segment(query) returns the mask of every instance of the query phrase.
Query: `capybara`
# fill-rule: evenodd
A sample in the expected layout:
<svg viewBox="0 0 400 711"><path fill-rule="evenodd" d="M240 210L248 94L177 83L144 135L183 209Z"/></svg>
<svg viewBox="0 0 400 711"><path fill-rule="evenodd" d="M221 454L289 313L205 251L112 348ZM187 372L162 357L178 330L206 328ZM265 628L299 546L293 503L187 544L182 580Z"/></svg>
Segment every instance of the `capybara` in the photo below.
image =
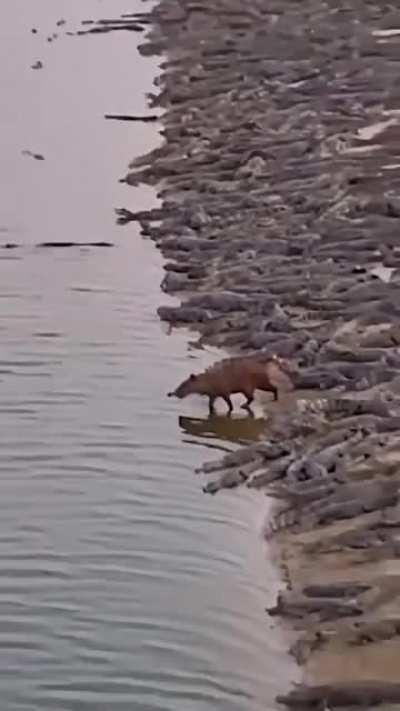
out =
<svg viewBox="0 0 400 711"><path fill-rule="evenodd" d="M231 414L233 406L230 396L236 393L242 393L246 398L246 403L240 407L249 410L254 397L255 389L272 392L274 396L274 400L278 400L278 392L281 388L285 390L293 390L293 384L285 366L285 362L275 355L263 363L252 357L245 357L227 358L214 364L198 375L192 374L177 387L175 391L168 393L169 398L173 396L181 399L191 394L208 395L210 414L214 411L215 400L219 397L225 400Z"/></svg>

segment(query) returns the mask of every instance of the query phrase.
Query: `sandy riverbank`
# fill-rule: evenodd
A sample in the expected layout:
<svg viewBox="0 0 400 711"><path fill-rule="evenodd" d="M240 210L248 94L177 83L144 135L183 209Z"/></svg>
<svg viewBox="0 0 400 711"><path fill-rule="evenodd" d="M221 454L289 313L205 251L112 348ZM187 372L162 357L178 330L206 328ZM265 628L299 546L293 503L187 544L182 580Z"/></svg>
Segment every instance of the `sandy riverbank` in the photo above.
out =
<svg viewBox="0 0 400 711"><path fill-rule="evenodd" d="M167 258L164 291L182 296L182 306L159 308L160 317L173 325L186 324L200 332L200 341L240 352L261 349L297 359L301 366L295 399L277 411L270 407L269 438L204 469L209 474L218 470L218 479L205 487L209 492L242 484L259 488L280 502L268 531L289 585L269 614L289 617L299 634L292 652L304 669L305 686L280 699L289 706L324 707L400 702L398 663L400 652L399 502L400 420L400 271L400 172L399 35L400 19L393 9L371 3L274 2L227 0L164 0L148 15L134 18L153 22L141 52L164 56L156 94L149 96L151 111L162 109L164 144L132 165L126 180L132 186L142 182L159 186L162 208L138 213L120 210L120 221L137 220Z"/></svg>

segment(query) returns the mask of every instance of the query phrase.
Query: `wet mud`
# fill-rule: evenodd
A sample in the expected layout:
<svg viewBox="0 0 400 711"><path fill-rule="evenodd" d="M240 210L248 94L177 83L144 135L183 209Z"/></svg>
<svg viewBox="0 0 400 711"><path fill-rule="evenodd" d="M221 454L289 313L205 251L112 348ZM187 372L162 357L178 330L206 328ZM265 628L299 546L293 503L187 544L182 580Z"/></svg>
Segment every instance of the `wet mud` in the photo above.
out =
<svg viewBox="0 0 400 711"><path fill-rule="evenodd" d="M143 55L160 55L161 73L149 98L149 109L162 110L162 146L133 161L124 180L128 185L157 185L162 206L148 211L132 211L129 205L117 211L120 224L136 221L167 259L163 290L180 298L179 306L160 306L159 317L173 326L186 325L199 333L198 346L213 345L237 354L257 351L297 360L296 391L282 404L269 403L257 441L203 465L204 491L213 494L224 488L251 487L275 500L274 511L264 527L288 584L267 614L283 618L296 629L297 641L291 651L304 670L304 684L277 700L290 708L327 708L400 703L399 665L400 651L400 378L400 246L400 83L400 13L393 4L345 2L234 0L163 0L147 14L129 18L133 25L151 25L140 48ZM185 420L187 432L216 430L202 422Z"/></svg>

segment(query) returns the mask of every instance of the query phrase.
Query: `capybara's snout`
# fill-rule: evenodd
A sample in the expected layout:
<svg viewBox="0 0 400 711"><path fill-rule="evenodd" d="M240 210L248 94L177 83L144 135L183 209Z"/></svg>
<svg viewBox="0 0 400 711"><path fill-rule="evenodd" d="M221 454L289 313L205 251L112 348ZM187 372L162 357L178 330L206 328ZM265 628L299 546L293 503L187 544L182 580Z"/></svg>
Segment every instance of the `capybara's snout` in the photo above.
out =
<svg viewBox="0 0 400 711"><path fill-rule="evenodd" d="M167 397L171 397L175 396L175 392L173 391L167 393Z"/></svg>

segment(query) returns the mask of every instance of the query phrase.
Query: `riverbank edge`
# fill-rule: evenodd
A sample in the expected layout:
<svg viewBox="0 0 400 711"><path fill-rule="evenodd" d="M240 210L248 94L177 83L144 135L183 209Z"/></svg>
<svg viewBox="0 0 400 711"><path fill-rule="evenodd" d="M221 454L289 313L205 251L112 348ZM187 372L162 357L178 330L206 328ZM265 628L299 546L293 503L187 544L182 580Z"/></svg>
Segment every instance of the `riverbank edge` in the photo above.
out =
<svg viewBox="0 0 400 711"><path fill-rule="evenodd" d="M400 429L398 271L400 254L396 242L400 213L400 175L393 151L397 128L398 61L390 41L379 42L387 24L386 11L368 3L339 10L316 2L264 4L260 1L218 0L193 2L162 0L145 18L153 23L141 53L164 56L156 94L149 94L150 107L162 109L164 145L132 163L126 183L159 185L162 208L145 212L118 211L121 223L136 219L168 260L162 289L183 299L180 307L160 307L159 316L171 324L189 326L200 333L199 346L206 343L238 352L276 353L299 362L296 406L272 415L269 438L203 467L205 474L219 473L204 489L212 494L224 487L245 485L260 489L282 502L266 534L272 538L289 587L269 613L290 619L299 636L292 653L304 669L305 684L277 700L291 707L369 705L400 702L397 665L400 649L399 577L395 574L398 554Z"/></svg>

